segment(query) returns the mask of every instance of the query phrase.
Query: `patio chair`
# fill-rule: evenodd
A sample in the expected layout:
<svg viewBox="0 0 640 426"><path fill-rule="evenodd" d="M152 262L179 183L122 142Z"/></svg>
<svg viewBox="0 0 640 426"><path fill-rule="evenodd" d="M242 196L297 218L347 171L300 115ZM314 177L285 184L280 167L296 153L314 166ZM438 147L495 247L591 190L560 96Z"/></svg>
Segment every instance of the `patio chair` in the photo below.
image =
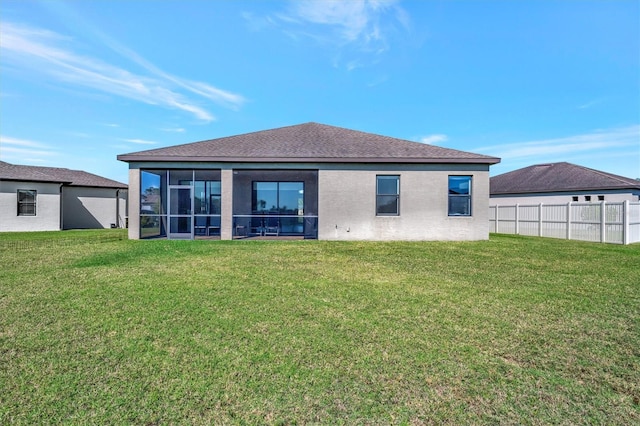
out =
<svg viewBox="0 0 640 426"><path fill-rule="evenodd" d="M264 227L263 218L256 217L252 217L250 221L249 234L255 236L255 235L262 236L264 232Z"/></svg>
<svg viewBox="0 0 640 426"><path fill-rule="evenodd" d="M265 222L266 222L264 228L264 235L272 235L279 236L280 227L279 223L279 219L276 217L268 217Z"/></svg>
<svg viewBox="0 0 640 426"><path fill-rule="evenodd" d="M196 216L195 218L194 233L195 235L202 236L207 235L207 219L206 217L202 217Z"/></svg>

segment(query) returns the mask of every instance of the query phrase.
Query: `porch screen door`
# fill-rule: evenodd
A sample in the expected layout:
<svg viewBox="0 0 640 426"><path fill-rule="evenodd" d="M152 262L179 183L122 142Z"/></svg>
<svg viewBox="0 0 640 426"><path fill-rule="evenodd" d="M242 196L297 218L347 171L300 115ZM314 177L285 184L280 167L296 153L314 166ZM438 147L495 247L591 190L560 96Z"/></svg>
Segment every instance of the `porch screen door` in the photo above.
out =
<svg viewBox="0 0 640 426"><path fill-rule="evenodd" d="M191 186L177 185L169 185L169 226L168 239L193 239L193 228L192 224L193 218L193 195Z"/></svg>

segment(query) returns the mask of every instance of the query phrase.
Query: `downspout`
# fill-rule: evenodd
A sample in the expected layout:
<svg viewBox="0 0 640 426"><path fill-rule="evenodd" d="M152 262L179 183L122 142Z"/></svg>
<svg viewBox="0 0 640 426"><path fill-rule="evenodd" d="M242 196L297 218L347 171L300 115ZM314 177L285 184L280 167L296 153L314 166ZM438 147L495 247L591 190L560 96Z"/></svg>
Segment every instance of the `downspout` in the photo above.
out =
<svg viewBox="0 0 640 426"><path fill-rule="evenodd" d="M116 224L116 228L120 228L119 213L119 197L120 189L116 189L116 212L116 218L115 222Z"/></svg>
<svg viewBox="0 0 640 426"><path fill-rule="evenodd" d="M59 229L61 230L65 229L63 228L64 220L64 206L63 189L64 183L60 183L59 191L60 203L60 210Z"/></svg>

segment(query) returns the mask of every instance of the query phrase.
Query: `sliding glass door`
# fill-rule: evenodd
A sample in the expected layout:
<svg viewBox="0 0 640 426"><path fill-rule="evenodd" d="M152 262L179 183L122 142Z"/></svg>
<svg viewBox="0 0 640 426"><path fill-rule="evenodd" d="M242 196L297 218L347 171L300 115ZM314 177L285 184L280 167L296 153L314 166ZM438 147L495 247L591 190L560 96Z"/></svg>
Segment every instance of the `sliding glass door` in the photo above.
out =
<svg viewBox="0 0 640 426"><path fill-rule="evenodd" d="M252 214L256 216L256 219L265 222L277 220L278 235L298 235L304 233L304 182L254 182L252 194Z"/></svg>

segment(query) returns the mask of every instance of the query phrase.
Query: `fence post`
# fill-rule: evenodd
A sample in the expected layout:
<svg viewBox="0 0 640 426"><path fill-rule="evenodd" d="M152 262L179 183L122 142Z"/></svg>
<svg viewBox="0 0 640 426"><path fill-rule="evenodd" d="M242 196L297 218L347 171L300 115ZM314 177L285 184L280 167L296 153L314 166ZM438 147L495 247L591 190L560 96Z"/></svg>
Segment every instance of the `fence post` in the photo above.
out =
<svg viewBox="0 0 640 426"><path fill-rule="evenodd" d="M606 243L606 209L605 207L606 201L602 201L601 203L601 207L600 214L601 215L600 222L600 242L604 243L605 241Z"/></svg>
<svg viewBox="0 0 640 426"><path fill-rule="evenodd" d="M515 208L515 234L518 235L520 234L519 229L519 205L520 204L516 203Z"/></svg>
<svg viewBox="0 0 640 426"><path fill-rule="evenodd" d="M567 205L567 220L566 239L569 240L571 239L571 221L572 207L572 203L570 200Z"/></svg>
<svg viewBox="0 0 640 426"><path fill-rule="evenodd" d="M543 222L542 217L543 207L543 203L539 203L538 208L538 236L541 237L542 235L542 226Z"/></svg>
<svg viewBox="0 0 640 426"><path fill-rule="evenodd" d="M623 224L623 228L622 226L623 232L622 239L623 245L629 245L629 235L630 229L629 225L630 219L630 207L629 200L625 200L623 203L623 210L622 214Z"/></svg>
<svg viewBox="0 0 640 426"><path fill-rule="evenodd" d="M495 206L495 232L498 233L499 233L499 204Z"/></svg>

